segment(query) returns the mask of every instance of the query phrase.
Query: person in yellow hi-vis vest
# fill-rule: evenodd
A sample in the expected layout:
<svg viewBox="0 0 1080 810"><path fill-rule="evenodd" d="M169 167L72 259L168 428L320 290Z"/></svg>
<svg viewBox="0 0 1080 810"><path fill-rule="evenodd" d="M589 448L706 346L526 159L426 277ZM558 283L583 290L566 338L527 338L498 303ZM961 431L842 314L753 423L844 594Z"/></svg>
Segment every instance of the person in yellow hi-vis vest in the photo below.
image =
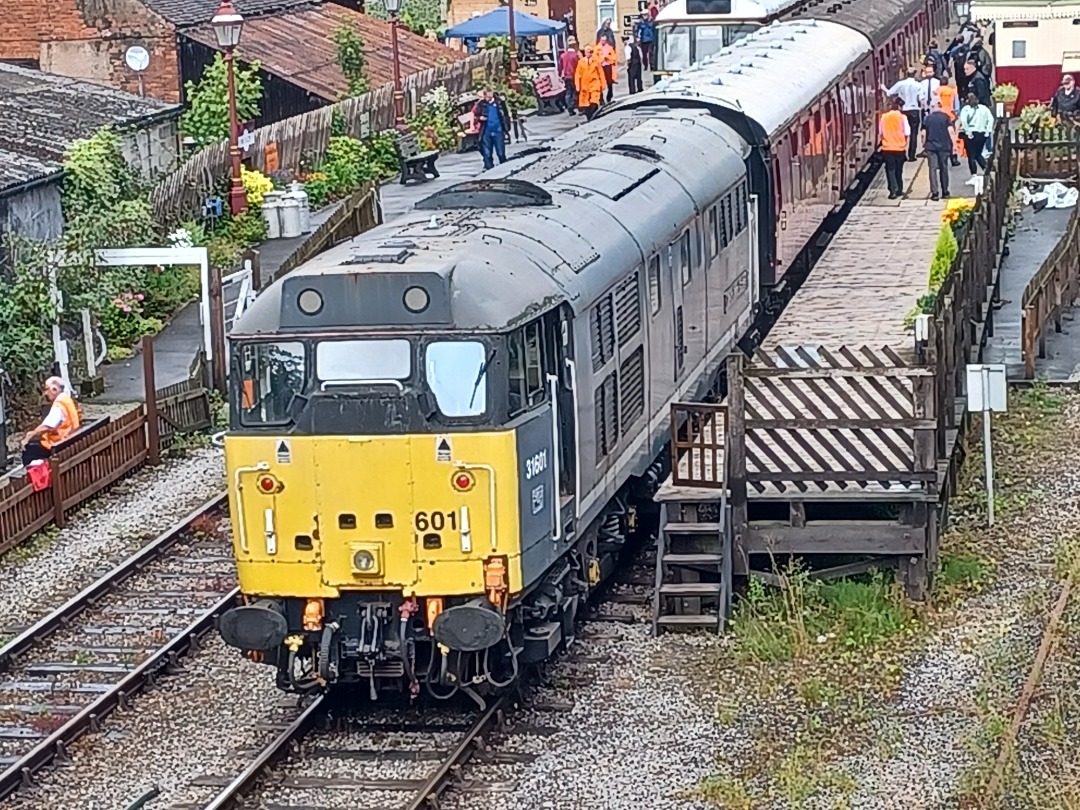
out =
<svg viewBox="0 0 1080 810"><path fill-rule="evenodd" d="M881 115L879 127L882 151L890 200L896 199L902 196L904 187L903 172L910 135L910 124L903 110L903 100L897 97L890 100L890 110Z"/></svg>

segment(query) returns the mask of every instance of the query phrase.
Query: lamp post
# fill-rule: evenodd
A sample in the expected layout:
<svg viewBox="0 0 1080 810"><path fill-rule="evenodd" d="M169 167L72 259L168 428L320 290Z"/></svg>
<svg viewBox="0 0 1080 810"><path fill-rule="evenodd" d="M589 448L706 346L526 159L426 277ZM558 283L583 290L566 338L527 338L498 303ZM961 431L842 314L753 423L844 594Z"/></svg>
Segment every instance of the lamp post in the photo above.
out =
<svg viewBox="0 0 1080 810"><path fill-rule="evenodd" d="M391 26L392 74L393 79L395 120L395 127L400 131L404 131L406 127L404 100L404 93L402 83L398 38L399 14L403 0L383 0L384 6L390 18Z"/></svg>
<svg viewBox="0 0 1080 810"><path fill-rule="evenodd" d="M518 76L518 67L514 0L508 0L508 14L509 60L510 71L508 81L510 89L516 92L520 91L521 87Z"/></svg>
<svg viewBox="0 0 1080 810"><path fill-rule="evenodd" d="M236 215L246 210L246 197L241 176L241 151L239 145L239 132L235 78L235 49L239 42L243 25L243 19L233 6L231 0L222 0L218 10L212 20L212 25L219 45L223 51L227 69L229 120L229 135L231 166L231 181L228 195L231 214Z"/></svg>
<svg viewBox="0 0 1080 810"><path fill-rule="evenodd" d="M958 22L963 23L969 19L971 2L968 0L954 0L953 4L953 8L957 18Z"/></svg>

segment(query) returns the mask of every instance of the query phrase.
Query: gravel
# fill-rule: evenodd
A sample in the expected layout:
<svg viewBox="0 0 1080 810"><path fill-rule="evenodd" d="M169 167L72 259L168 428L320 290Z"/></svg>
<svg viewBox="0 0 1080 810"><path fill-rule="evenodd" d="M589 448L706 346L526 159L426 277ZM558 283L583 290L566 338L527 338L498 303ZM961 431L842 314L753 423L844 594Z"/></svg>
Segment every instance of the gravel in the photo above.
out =
<svg viewBox="0 0 1080 810"><path fill-rule="evenodd" d="M43 533L0 558L0 581L4 581L4 599L0 601L0 635L9 635L53 609L111 567L166 530L224 488L223 455L219 448L195 450L187 457L165 461L159 468L146 467L118 484L88 505L69 515L68 526L50 539Z"/></svg>

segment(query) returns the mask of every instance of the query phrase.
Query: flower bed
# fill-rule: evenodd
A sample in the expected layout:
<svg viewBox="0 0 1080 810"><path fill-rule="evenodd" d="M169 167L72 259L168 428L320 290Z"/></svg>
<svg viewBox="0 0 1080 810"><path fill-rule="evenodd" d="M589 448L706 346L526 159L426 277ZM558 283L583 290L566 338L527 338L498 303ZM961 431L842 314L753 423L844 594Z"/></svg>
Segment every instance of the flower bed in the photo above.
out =
<svg viewBox="0 0 1080 810"><path fill-rule="evenodd" d="M972 215L975 204L974 200L959 198L950 200L942 214L942 224L929 272L928 291L918 299L914 307L905 318L904 327L910 329L919 315L932 313L936 303L938 292L948 276L959 249L958 242Z"/></svg>

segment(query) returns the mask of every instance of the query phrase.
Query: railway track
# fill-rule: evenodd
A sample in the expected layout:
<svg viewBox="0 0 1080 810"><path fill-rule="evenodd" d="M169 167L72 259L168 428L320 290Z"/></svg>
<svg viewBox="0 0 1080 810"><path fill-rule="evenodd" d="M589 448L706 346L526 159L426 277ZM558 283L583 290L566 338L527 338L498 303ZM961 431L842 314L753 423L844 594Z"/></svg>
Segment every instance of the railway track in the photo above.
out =
<svg viewBox="0 0 1080 810"><path fill-rule="evenodd" d="M22 787L32 786L36 772L53 762L67 760L67 747L84 733L97 731L102 719L117 708L125 708L131 696L154 683L157 676L179 665L179 656L198 646L198 639L213 627L215 617L236 598L235 568L227 536L219 529L226 501L223 493L207 502L159 537L0 647L0 800Z"/></svg>

